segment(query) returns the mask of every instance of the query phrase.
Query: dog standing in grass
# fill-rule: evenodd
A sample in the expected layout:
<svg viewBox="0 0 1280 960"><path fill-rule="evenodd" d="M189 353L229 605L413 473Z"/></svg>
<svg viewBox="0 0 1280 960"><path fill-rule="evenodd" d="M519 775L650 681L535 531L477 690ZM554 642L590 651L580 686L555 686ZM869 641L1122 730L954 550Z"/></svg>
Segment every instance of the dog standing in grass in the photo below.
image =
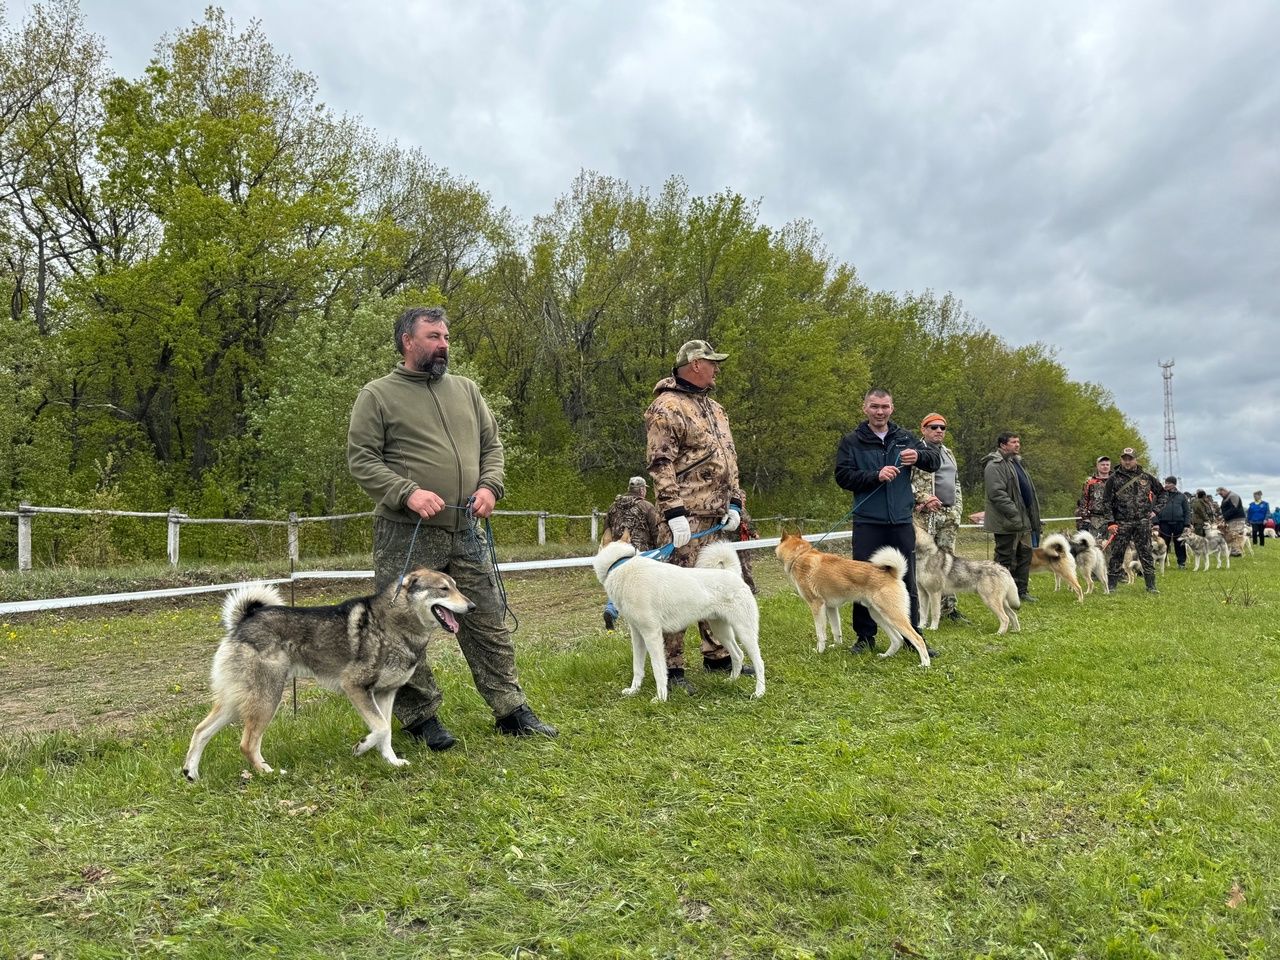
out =
<svg viewBox="0 0 1280 960"><path fill-rule="evenodd" d="M1007 569L994 561L967 559L940 549L931 536L918 525L916 536L917 584L920 590L920 628L937 630L940 621L943 596L948 593L975 592L999 620L998 634L1021 630L1016 610L1020 607L1016 583Z"/></svg>
<svg viewBox="0 0 1280 960"><path fill-rule="evenodd" d="M199 778L199 763L206 744L221 728L239 719L245 724L240 749L256 772L273 772L261 754L261 739L282 698L287 682L296 677L312 677L327 688L345 693L371 731L354 749L356 756L376 747L387 762L399 767L409 763L395 755L391 743L392 707L396 694L422 662L431 627L436 623L451 633L459 631L456 617L475 609L449 576L422 567L375 595L349 600L335 606L288 608L273 586L247 586L228 594L221 614L227 632L214 655L212 670L213 708L194 731L182 771L193 782Z"/></svg>
<svg viewBox="0 0 1280 960"><path fill-rule="evenodd" d="M888 650L879 656L883 658L896 654L906 639L918 652L921 667L929 667L931 662L928 648L910 620L910 600L905 582L908 561L898 549L886 546L875 551L869 561L851 560L816 549L798 534L785 534L775 551L793 586L810 607L817 635L817 652L825 652L827 636L826 627L830 624L834 646L842 645L842 633L839 611L841 606L853 603L864 605L877 625L886 631L891 641Z"/></svg>
<svg viewBox="0 0 1280 960"><path fill-rule="evenodd" d="M700 621L705 622L716 642L727 650L730 661L730 680L740 677L744 655L749 658L755 674L754 698L765 694L765 674L759 646L759 610L754 596L743 578L735 549L729 543L717 542L701 548L694 567L679 567L639 555L627 536L615 541L606 529L593 564L595 575L631 630L633 658L632 684L622 692L627 696L637 693L643 680L646 653L654 676L657 702L668 700L668 674L663 635L683 630Z"/></svg>

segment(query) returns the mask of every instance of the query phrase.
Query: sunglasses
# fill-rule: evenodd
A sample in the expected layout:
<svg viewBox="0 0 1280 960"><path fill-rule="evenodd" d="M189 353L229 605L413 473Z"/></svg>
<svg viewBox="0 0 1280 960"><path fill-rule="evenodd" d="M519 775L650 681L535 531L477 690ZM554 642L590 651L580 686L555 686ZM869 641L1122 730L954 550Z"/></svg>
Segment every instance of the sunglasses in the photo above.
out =
<svg viewBox="0 0 1280 960"><path fill-rule="evenodd" d="M926 429L943 431L945 432L947 429L946 425L934 424L930 424Z"/></svg>

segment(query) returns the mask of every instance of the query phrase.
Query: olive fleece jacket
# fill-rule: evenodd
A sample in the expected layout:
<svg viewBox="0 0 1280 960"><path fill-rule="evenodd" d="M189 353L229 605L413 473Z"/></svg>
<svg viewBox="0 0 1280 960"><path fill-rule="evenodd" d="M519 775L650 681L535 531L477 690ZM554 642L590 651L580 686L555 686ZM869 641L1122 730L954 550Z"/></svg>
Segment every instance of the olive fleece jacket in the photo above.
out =
<svg viewBox="0 0 1280 960"><path fill-rule="evenodd" d="M504 455L496 421L474 382L466 378L447 374L438 379L406 368L402 362L389 374L365 385L357 396L350 418L347 455L349 472L358 485L375 501L375 515L397 522L416 523L420 516L404 507L406 499L419 488L434 492L449 505L463 506L480 486L491 490L497 500L503 496ZM423 523L456 531L465 527L465 511L445 509Z"/></svg>

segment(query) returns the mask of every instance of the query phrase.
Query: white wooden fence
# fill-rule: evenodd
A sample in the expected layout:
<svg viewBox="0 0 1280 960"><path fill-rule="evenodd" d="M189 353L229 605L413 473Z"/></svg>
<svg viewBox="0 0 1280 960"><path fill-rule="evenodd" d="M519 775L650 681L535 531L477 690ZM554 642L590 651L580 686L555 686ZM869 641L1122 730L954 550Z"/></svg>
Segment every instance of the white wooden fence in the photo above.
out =
<svg viewBox="0 0 1280 960"><path fill-rule="evenodd" d="M35 506L23 501L16 511L0 511L0 517L17 517L18 571L32 570L32 537L35 517L42 514L128 517L165 520L167 524L167 559L175 567L180 563L181 527L188 525L238 525L287 527L288 558L295 564L300 560L301 529L304 524L373 517L372 511L348 514L304 517L294 512L289 513L287 520L211 518L190 517L173 506L166 512L146 512ZM568 515L536 510L494 510L494 516L531 517L536 519L538 545L545 545L547 538L547 519L590 520L590 542L597 542L604 511L593 509L590 514ZM755 519L782 523L817 523L813 520L780 516Z"/></svg>

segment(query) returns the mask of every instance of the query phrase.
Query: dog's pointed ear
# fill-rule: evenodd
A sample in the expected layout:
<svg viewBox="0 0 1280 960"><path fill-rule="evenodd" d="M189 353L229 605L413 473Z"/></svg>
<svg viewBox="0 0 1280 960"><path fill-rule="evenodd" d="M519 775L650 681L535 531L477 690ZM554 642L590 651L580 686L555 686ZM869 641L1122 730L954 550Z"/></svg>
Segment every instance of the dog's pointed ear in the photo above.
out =
<svg viewBox="0 0 1280 960"><path fill-rule="evenodd" d="M615 541L611 527L606 526L601 536L600 545L602 547L606 546Z"/></svg>
<svg viewBox="0 0 1280 960"><path fill-rule="evenodd" d="M618 539L620 543L621 542L630 544L632 542L630 530L624 530L622 534Z"/></svg>

